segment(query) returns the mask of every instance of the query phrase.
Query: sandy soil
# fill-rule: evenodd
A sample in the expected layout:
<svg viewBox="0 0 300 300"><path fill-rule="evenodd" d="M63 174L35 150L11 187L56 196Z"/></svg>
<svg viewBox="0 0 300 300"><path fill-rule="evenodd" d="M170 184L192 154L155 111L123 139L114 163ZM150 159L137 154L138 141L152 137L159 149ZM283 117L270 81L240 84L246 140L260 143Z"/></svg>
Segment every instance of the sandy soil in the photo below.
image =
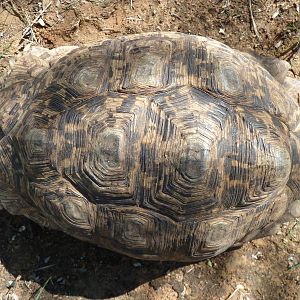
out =
<svg viewBox="0 0 300 300"><path fill-rule="evenodd" d="M0 299L104 299L111 298L120 300L135 299L203 299L252 300L256 299L275 300L300 300L300 220L283 225L281 230L277 235L248 243L238 250L228 252L213 259L195 264L164 263L139 261L116 254L76 240L59 232L51 231L40 227L25 218L13 216L0 210ZM94 43L100 40L125 34L152 31L176 31L209 36L241 50L250 49L262 54L271 55L290 60L293 74L300 76L300 57L296 53L300 46L300 1L257 0L252 2L252 10L257 30L255 34L249 11L249 1L245 0L197 0L135 0L131 1L95 0L87 1L69 0L1 0L0 5L0 70L6 66L11 56L19 52L29 43L33 43L51 48L62 45L76 45Z"/></svg>

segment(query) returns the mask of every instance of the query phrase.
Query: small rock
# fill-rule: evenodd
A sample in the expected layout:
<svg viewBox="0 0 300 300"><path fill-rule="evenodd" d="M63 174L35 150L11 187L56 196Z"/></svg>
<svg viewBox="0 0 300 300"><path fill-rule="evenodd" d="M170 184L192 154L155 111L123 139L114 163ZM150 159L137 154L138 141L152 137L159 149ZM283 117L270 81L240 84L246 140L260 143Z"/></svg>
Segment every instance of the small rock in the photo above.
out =
<svg viewBox="0 0 300 300"><path fill-rule="evenodd" d="M133 266L137 268L140 267L142 267L142 264L140 262L137 262L133 263Z"/></svg>
<svg viewBox="0 0 300 300"><path fill-rule="evenodd" d="M178 293L173 289L171 285L167 283L168 284L166 284L155 291L155 299L170 299L168 300L174 299L178 299Z"/></svg>
<svg viewBox="0 0 300 300"><path fill-rule="evenodd" d="M183 272L181 271L177 271L179 272L175 272L173 273L176 280L176 281L181 282L183 281Z"/></svg>
<svg viewBox="0 0 300 300"><path fill-rule="evenodd" d="M278 8L272 13L272 17L270 18L275 19L279 14L279 8Z"/></svg>
<svg viewBox="0 0 300 300"><path fill-rule="evenodd" d="M221 28L220 27L219 32L220 34L225 35L225 29Z"/></svg>
<svg viewBox="0 0 300 300"><path fill-rule="evenodd" d="M167 279L164 277L161 277L157 278L149 282L150 286L153 287L154 290L157 290L167 283Z"/></svg>
<svg viewBox="0 0 300 300"><path fill-rule="evenodd" d="M171 9L171 15L174 15L176 13L176 9L177 8L173 7Z"/></svg>
<svg viewBox="0 0 300 300"><path fill-rule="evenodd" d="M258 251L256 254L252 254L252 258L256 260L259 260L263 258L263 256L262 252Z"/></svg>
<svg viewBox="0 0 300 300"><path fill-rule="evenodd" d="M41 18L39 18L38 23L43 27L45 27L46 26L45 21Z"/></svg>
<svg viewBox="0 0 300 300"><path fill-rule="evenodd" d="M281 47L283 43L283 41L281 40L279 41L275 44L275 48L277 49Z"/></svg>
<svg viewBox="0 0 300 300"><path fill-rule="evenodd" d="M18 229L18 233L19 231L20 233L25 231L26 229L27 228L23 225Z"/></svg>
<svg viewBox="0 0 300 300"><path fill-rule="evenodd" d="M185 285L184 286L183 290L179 295L179 299L183 299L181 300L185 299L185 297L187 293L187 289Z"/></svg>
<svg viewBox="0 0 300 300"><path fill-rule="evenodd" d="M298 262L297 258L293 255L289 255L288 260L288 269L292 268L298 264Z"/></svg>
<svg viewBox="0 0 300 300"><path fill-rule="evenodd" d="M27 288L30 289L30 285L33 283L30 281L26 281L25 279L24 283Z"/></svg>
<svg viewBox="0 0 300 300"><path fill-rule="evenodd" d="M65 283L65 279L63 277L59 277L56 281L58 283L62 285L66 284Z"/></svg>
<svg viewBox="0 0 300 300"><path fill-rule="evenodd" d="M19 300L19 297L14 293L9 293L9 294L2 296L2 300Z"/></svg>
<svg viewBox="0 0 300 300"><path fill-rule="evenodd" d="M45 258L44 259L44 263L46 263L47 264L50 260L51 257L49 256Z"/></svg>
<svg viewBox="0 0 300 300"><path fill-rule="evenodd" d="M6 285L6 286L8 289L13 288L16 286L16 280L9 280Z"/></svg>
<svg viewBox="0 0 300 300"><path fill-rule="evenodd" d="M175 291L179 294L180 294L184 293L185 287L183 283L181 282L175 281L172 283L172 287L174 291Z"/></svg>

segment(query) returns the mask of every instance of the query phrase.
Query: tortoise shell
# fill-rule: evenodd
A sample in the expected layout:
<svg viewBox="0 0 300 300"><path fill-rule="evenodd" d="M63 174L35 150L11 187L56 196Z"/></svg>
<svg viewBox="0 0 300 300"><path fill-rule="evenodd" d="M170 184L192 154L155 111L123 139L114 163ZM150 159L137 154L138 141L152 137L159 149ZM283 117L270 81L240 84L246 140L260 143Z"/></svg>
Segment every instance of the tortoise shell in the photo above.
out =
<svg viewBox="0 0 300 300"><path fill-rule="evenodd" d="M22 214L42 225L61 230L73 236L133 257L156 260L194 261L209 258L252 239L272 232L275 225L291 217L300 216L298 195L300 158L299 145L299 109L297 101L288 92L283 83L271 74L256 58L208 38L174 33L151 33L117 38L91 46L53 52L44 49L40 55L32 53L19 60L2 85L0 92L0 206L15 214Z"/></svg>

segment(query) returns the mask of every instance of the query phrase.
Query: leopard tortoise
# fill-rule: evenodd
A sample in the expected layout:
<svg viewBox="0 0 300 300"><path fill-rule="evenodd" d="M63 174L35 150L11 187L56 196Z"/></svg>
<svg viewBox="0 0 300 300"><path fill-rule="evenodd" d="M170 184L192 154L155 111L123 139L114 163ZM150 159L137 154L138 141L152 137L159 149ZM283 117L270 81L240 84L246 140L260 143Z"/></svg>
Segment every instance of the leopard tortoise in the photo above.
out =
<svg viewBox="0 0 300 300"><path fill-rule="evenodd" d="M279 60L240 52L210 38L174 33L149 33L122 37L85 47L62 47L55 49L33 48L19 56L1 81L0 96L0 207L13 214L23 215L44 226L63 231L75 237L136 258L155 260L197 261L214 256L230 248L237 247L248 241L274 232L280 223L300 216L300 115L299 102L300 82L287 76L289 64Z"/></svg>

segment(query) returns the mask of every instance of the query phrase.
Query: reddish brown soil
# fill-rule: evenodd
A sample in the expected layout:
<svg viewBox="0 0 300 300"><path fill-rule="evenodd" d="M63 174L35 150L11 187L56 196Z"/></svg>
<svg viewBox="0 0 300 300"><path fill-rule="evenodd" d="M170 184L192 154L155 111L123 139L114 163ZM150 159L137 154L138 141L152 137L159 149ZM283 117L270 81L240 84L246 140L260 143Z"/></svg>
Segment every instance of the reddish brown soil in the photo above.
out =
<svg viewBox="0 0 300 300"><path fill-rule="evenodd" d="M43 299L103 299L115 297L119 300L132 299L229 299L300 300L300 227L296 221L282 226L281 232L275 236L248 243L240 249L223 254L211 260L194 264L165 263L139 261L116 254L76 240L59 232L44 229L24 218L13 216L0 210L0 299ZM62 45L94 43L100 40L125 34L153 31L176 31L212 37L238 49L253 49L260 53L290 59L294 73L299 76L300 72L300 59L296 52L299 47L300 35L300 1L252 0L253 14L260 38L254 33L249 15L249 2L245 0L197 0L133 0L133 8L130 7L130 0L93 0L89 1L71 0L53 0L51 5L42 16L43 22L33 25L32 29L36 39L35 43L50 48ZM32 23L41 8L40 1L34 0L1 0L0 5L0 67L7 65L9 58L23 48L31 37L27 35L22 37L24 28ZM44 0L42 4L45 8L50 0Z"/></svg>

